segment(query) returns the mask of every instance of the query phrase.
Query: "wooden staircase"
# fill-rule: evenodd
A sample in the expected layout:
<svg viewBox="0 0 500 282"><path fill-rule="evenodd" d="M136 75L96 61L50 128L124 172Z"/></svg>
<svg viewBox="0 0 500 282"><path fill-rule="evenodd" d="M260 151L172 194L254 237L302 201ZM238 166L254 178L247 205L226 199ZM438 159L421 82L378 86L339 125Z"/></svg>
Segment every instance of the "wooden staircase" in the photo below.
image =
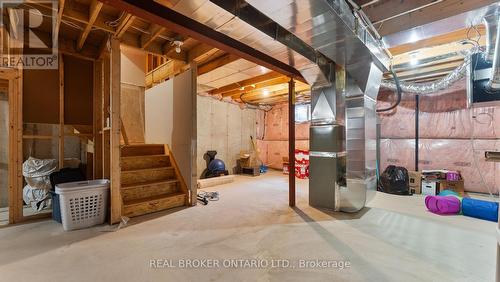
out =
<svg viewBox="0 0 500 282"><path fill-rule="evenodd" d="M186 205L188 202L188 195L187 188L174 159L167 145L145 144L139 145L126 145L121 148L121 195L123 203L122 208L122 215L129 217L133 217L172 208Z"/></svg>

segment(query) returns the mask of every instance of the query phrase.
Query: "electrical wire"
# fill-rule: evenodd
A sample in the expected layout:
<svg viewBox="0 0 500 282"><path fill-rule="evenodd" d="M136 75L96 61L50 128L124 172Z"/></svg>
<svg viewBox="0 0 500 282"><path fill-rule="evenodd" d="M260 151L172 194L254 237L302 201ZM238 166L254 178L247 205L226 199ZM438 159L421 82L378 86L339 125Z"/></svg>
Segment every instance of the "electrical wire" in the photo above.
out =
<svg viewBox="0 0 500 282"><path fill-rule="evenodd" d="M476 121L477 116L474 115L474 108L470 109L471 131L470 140L472 152L472 159L474 167L478 173L480 177L482 183L487 189L490 195L490 197L495 198L494 193L493 194L494 187L490 187L486 181L484 176L480 168L479 167L478 162L476 156L476 151L474 143L475 139L474 134L474 125Z"/></svg>
<svg viewBox="0 0 500 282"><path fill-rule="evenodd" d="M472 161L473 165L480 177L482 183L487 189L491 197L495 198L494 197L493 188L492 188L488 185L482 172L478 164L475 152L476 152L475 145L474 146L475 139L474 135L475 133L475 129L474 125L476 121L477 122L481 124L485 124L486 123L481 123L476 120L477 116L480 116L478 115L474 115L474 108L470 108L472 109L469 109L470 113L470 121L471 129L470 140L472 152ZM473 67L471 72L472 78L470 79L474 80L474 76L476 68L477 68L478 60L476 59ZM486 113L481 113L484 114L488 114L490 117L490 126L493 121L493 117L490 114ZM472 60L472 56L470 56L468 60Z"/></svg>
<svg viewBox="0 0 500 282"><path fill-rule="evenodd" d="M273 108L273 106L269 104L253 103L254 102L245 101L242 97L248 93L242 93L239 97L242 103L256 107L267 112L271 111Z"/></svg>

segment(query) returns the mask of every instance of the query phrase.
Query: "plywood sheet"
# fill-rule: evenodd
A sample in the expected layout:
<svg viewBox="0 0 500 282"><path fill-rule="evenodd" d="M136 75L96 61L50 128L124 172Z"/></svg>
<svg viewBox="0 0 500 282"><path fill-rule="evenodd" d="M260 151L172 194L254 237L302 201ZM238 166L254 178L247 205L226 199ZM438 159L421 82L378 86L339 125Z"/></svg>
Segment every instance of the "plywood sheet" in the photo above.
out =
<svg viewBox="0 0 500 282"><path fill-rule="evenodd" d="M23 119L25 123L40 123L59 124L59 70L23 70Z"/></svg>
<svg viewBox="0 0 500 282"><path fill-rule="evenodd" d="M65 124L85 125L93 125L93 62L70 56L63 56L64 64L64 120Z"/></svg>
<svg viewBox="0 0 500 282"><path fill-rule="evenodd" d="M145 103L144 99L145 91L144 87L131 85L122 83L121 88L121 115L123 126L126 132L127 137L130 144L140 144L145 142L145 138L144 134L145 130L145 118L144 114L145 108Z"/></svg>

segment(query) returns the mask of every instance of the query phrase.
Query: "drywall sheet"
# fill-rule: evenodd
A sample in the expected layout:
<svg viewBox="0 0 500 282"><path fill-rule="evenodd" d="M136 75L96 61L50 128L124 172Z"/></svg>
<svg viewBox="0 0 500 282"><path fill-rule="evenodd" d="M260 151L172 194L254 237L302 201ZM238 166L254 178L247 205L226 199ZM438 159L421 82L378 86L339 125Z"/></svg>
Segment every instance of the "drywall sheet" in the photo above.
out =
<svg viewBox="0 0 500 282"><path fill-rule="evenodd" d="M256 137L257 133L257 110L251 109L241 109L238 105L216 100L210 97L198 96L197 107L197 129L198 133L197 144L197 159L198 175L200 175L207 165L203 157L206 152L210 150L217 150L217 158L225 162L227 170L232 173L240 154L240 151L252 151L252 145L250 136Z"/></svg>
<svg viewBox="0 0 500 282"><path fill-rule="evenodd" d="M173 98L174 94L173 85L173 80L168 80L145 91L145 142L151 144L167 144L171 145L173 128Z"/></svg>
<svg viewBox="0 0 500 282"><path fill-rule="evenodd" d="M126 84L138 86L145 86L145 81L147 53L141 50L129 47L125 45L121 45L121 82Z"/></svg>
<svg viewBox="0 0 500 282"><path fill-rule="evenodd" d="M196 94L193 87L193 81L192 72L189 70L146 91L145 98L145 141L149 144L168 144L171 149L179 167L181 173L188 187L192 187L192 174L196 172L196 164L192 157L196 158L196 150L192 149L196 141L196 135L194 135L193 125L196 120L195 104L196 98Z"/></svg>
<svg viewBox="0 0 500 282"><path fill-rule="evenodd" d="M194 128L196 125L196 77L193 78L194 71L188 70L173 78L173 89L174 91L172 109L173 124L172 128L171 149L174 155L180 170L186 182L187 186L192 189L196 189L196 181L193 181L193 173L196 177L196 128Z"/></svg>
<svg viewBox="0 0 500 282"><path fill-rule="evenodd" d="M81 59L71 56L63 56L64 66L64 124L87 125L93 125L93 62Z"/></svg>
<svg viewBox="0 0 500 282"><path fill-rule="evenodd" d="M145 108L145 88L142 86L138 86L122 83L121 86L121 113L122 123L127 137L130 144L140 144L145 142L145 138L144 134L145 130L145 118L144 114Z"/></svg>
<svg viewBox="0 0 500 282"><path fill-rule="evenodd" d="M23 70L23 121L26 123L40 123L59 124L59 70Z"/></svg>

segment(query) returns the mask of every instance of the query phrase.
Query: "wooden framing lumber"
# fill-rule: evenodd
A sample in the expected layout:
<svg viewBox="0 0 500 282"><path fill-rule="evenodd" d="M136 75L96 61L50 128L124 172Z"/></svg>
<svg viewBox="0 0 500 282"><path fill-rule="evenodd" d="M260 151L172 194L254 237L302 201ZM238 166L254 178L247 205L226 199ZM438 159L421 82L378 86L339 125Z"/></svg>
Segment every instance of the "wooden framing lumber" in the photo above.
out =
<svg viewBox="0 0 500 282"><path fill-rule="evenodd" d="M77 50L81 50L95 22L96 21L100 11L103 6L103 3L96 0L92 0L92 1L89 13L89 17L88 22L84 29L81 33L78 40L77 45Z"/></svg>
<svg viewBox="0 0 500 282"><path fill-rule="evenodd" d="M94 114L93 123L93 133L94 153L93 164L94 172L93 174L95 179L99 179L103 178L103 137L102 139L103 131L102 132L103 124L103 64L102 59L98 61L94 62L94 80L93 103L93 110Z"/></svg>
<svg viewBox="0 0 500 282"><path fill-rule="evenodd" d="M64 63L63 56L59 54L59 124L58 147L58 158L59 168L64 168L64 129L65 129L64 122L65 124L64 117L64 100L65 102L64 93Z"/></svg>
<svg viewBox="0 0 500 282"><path fill-rule="evenodd" d="M206 63L199 66L198 67L198 75L202 75L220 67L240 59L238 56L231 54L228 53Z"/></svg>
<svg viewBox="0 0 500 282"><path fill-rule="evenodd" d="M59 0L59 4L57 13L57 17L55 25L54 36L53 38L58 39L59 37L59 32L63 14L65 5L65 0Z"/></svg>
<svg viewBox="0 0 500 282"><path fill-rule="evenodd" d="M135 19L135 16L134 16L129 13L127 13L121 21L119 25L117 27L115 33L115 37L119 39L123 36L128 29L133 23Z"/></svg>
<svg viewBox="0 0 500 282"><path fill-rule="evenodd" d="M285 76L283 76L274 79L255 84L254 83L254 87L252 87L251 92L255 92L260 90L266 87L282 84L289 82L289 78ZM244 93L249 92L247 88L247 90L243 90L237 89L239 90L235 90L228 92L222 94L223 97L228 97L230 96L234 98L238 98Z"/></svg>
<svg viewBox="0 0 500 282"><path fill-rule="evenodd" d="M121 184L120 151L121 121L120 116L121 75L121 60L120 43L118 39L112 37L111 42L111 96L111 159L111 204L110 223L113 224L120 222L121 218L122 205L121 190L120 192Z"/></svg>
<svg viewBox="0 0 500 282"><path fill-rule="evenodd" d="M270 80L281 77L283 77L283 75L274 71L272 72L261 75L248 79L237 82L209 91L209 94L213 95L225 93L230 92L236 90L238 90L243 87L247 87L261 83Z"/></svg>
<svg viewBox="0 0 500 282"><path fill-rule="evenodd" d="M145 34L141 35L140 42L141 40L141 49L144 49L148 47L162 32L166 30L166 28L160 26L155 24L151 24L149 31L150 34Z"/></svg>

